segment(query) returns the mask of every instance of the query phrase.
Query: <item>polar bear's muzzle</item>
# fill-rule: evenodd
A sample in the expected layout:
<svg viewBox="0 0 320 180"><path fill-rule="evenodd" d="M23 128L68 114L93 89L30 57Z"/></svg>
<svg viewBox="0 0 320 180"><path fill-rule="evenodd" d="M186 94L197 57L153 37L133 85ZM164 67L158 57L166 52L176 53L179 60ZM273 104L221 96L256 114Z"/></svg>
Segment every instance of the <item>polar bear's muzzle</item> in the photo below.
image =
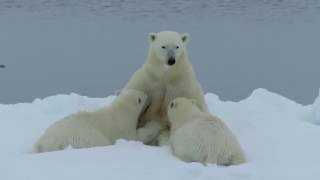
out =
<svg viewBox="0 0 320 180"><path fill-rule="evenodd" d="M167 60L167 64L170 66L174 65L176 62L176 53L174 49L172 48L168 49L167 57L168 59Z"/></svg>
<svg viewBox="0 0 320 180"><path fill-rule="evenodd" d="M167 62L168 65L171 66L175 64L176 62L175 58L170 57Z"/></svg>

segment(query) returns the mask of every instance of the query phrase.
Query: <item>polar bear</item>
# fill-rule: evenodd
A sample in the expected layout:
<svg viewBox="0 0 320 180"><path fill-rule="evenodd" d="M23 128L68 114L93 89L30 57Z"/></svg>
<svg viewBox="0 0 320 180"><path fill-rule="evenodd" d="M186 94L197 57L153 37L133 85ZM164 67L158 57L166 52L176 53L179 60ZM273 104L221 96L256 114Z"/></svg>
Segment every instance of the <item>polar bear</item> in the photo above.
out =
<svg viewBox="0 0 320 180"><path fill-rule="evenodd" d="M70 146L74 148L82 148L98 146L104 146L113 144L118 139L137 140L136 129L138 119L141 113L146 107L148 103L148 97L145 93L135 90L127 90L121 92L117 98L108 106L93 112L80 112L66 117L49 127L46 131L40 138L34 146L33 152L45 152L65 149L66 147Z"/></svg>
<svg viewBox="0 0 320 180"><path fill-rule="evenodd" d="M189 38L189 35L185 33L180 33L172 31L161 31L161 32L149 34L149 50L147 59L144 65L136 72L134 74L127 84L124 89L136 89L145 92L151 99L151 107L143 114L139 120L139 125L138 134L141 140L146 143L151 142L162 132L166 133L167 121L167 104L173 99L177 97L186 97L195 99L200 109L204 111L208 111L208 109L204 99L202 90L193 70L191 63L189 62L187 50L186 46Z"/></svg>
<svg viewBox="0 0 320 180"><path fill-rule="evenodd" d="M171 130L169 143L175 155L180 159L187 162L200 162L205 164L210 163L221 165L236 165L245 162L245 156L241 147L236 138L231 131L218 117L214 116L207 112L203 112L199 107L196 101L185 98L176 98L169 104L168 114Z"/></svg>

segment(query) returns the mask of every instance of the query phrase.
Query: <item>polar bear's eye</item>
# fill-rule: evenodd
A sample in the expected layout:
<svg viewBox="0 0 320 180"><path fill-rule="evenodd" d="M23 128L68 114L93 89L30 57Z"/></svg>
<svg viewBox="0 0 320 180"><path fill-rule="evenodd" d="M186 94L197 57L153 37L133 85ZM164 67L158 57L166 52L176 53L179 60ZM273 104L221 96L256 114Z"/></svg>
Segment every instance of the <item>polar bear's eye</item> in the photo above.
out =
<svg viewBox="0 0 320 180"><path fill-rule="evenodd" d="M138 100L139 105L140 104L141 104L142 101L140 97Z"/></svg>
<svg viewBox="0 0 320 180"><path fill-rule="evenodd" d="M170 104L170 108L173 108L174 107L174 103L173 102Z"/></svg>
<svg viewBox="0 0 320 180"><path fill-rule="evenodd" d="M179 49L179 46L176 46L176 49Z"/></svg>
<svg viewBox="0 0 320 180"><path fill-rule="evenodd" d="M164 49L167 47L163 46L160 48Z"/></svg>

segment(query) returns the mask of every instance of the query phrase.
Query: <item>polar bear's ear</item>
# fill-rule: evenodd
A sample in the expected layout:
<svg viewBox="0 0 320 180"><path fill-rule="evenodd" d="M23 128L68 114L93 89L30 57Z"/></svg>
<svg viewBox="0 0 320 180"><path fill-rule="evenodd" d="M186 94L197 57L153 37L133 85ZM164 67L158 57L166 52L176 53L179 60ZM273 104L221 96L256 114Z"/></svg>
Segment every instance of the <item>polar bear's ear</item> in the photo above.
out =
<svg viewBox="0 0 320 180"><path fill-rule="evenodd" d="M116 90L115 90L114 94L115 96L119 96L121 93L122 89L118 89Z"/></svg>
<svg viewBox="0 0 320 180"><path fill-rule="evenodd" d="M187 43L189 40L190 35L187 33L182 33L181 36L182 41L185 43Z"/></svg>
<svg viewBox="0 0 320 180"><path fill-rule="evenodd" d="M149 42L154 42L156 39L156 33L149 33Z"/></svg>

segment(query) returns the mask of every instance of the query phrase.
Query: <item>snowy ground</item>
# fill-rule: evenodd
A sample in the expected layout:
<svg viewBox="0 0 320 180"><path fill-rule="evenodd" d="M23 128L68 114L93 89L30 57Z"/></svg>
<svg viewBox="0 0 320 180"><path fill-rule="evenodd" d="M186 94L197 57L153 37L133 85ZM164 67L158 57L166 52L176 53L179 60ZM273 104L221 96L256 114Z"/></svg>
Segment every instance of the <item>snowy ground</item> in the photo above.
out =
<svg viewBox="0 0 320 180"><path fill-rule="evenodd" d="M32 145L48 126L60 118L79 110L93 110L110 103L114 97L100 98L91 98L80 96L76 94L51 96L42 100L38 99L30 103L24 103L8 105L0 105L0 142L1 146L0 155L1 162L0 167L0 179L47 179L93 179L97 180L114 179L141 179L173 179L180 180L197 179L201 180L218 179L252 179L267 180L300 179L316 180L320 178L320 146L319 142L320 132L320 126L313 124L319 116L319 96L317 105L303 106L281 96L263 89L257 89L247 98L239 102L226 102L219 100L218 96L208 93L206 99L211 111L224 119L226 124L233 130L244 148L249 162L242 165L230 167L219 167L212 165L206 167L198 163L184 163L172 156L169 147L152 147L143 145L138 142L128 142L120 140L115 146L77 150L69 149L65 151L37 154L29 154Z"/></svg>

